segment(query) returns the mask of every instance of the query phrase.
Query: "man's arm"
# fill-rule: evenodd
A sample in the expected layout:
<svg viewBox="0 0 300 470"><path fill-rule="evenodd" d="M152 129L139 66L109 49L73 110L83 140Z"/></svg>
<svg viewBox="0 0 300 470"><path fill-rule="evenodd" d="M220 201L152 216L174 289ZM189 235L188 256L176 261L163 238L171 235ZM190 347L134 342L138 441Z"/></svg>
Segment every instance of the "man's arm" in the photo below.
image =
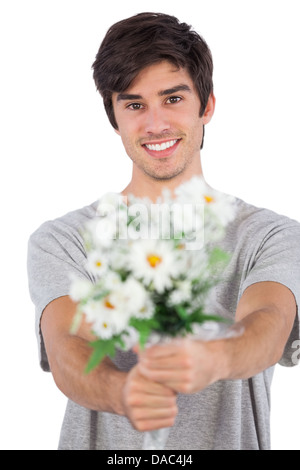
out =
<svg viewBox="0 0 300 470"><path fill-rule="evenodd" d="M236 313L236 323L242 327L243 333L234 337L206 342L190 339L176 340L168 345L152 347L140 354L140 370L148 379L162 383L178 392L187 393L194 393L219 380L230 379L242 379L251 377L271 366L278 362L281 358L295 319L296 311L296 304L294 296L288 288L278 283L270 282L262 282L249 286L244 293L238 305Z"/></svg>
<svg viewBox="0 0 300 470"><path fill-rule="evenodd" d="M52 301L44 310L41 321L41 327L51 371L57 386L71 400L89 409L114 413L127 416L135 428L142 431L173 425L177 412L175 392L163 385L153 383L139 373L139 364L128 373L119 371L109 358L105 358L100 365L88 374L83 373L91 353L88 343L96 338L91 333L90 326L83 320L75 336L69 332L76 309L76 305L67 295Z"/></svg>
<svg viewBox="0 0 300 470"><path fill-rule="evenodd" d="M76 305L67 295L53 301L45 308L41 320L41 327L51 371L57 386L68 398L85 407L95 410L99 409L120 414L125 414L120 399L122 387L126 380L126 374L119 371L109 359L105 359L99 368L88 374L83 373L92 350L87 342L95 340L87 323L83 320L76 334L71 334L70 330L76 309ZM108 393L109 389L113 391Z"/></svg>

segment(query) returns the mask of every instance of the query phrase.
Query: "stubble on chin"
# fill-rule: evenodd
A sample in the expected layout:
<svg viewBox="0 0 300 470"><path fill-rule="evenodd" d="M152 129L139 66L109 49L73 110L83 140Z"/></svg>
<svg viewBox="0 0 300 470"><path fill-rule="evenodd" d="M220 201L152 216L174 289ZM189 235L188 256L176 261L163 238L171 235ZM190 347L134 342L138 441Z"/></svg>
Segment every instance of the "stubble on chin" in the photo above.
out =
<svg viewBox="0 0 300 470"><path fill-rule="evenodd" d="M147 168L147 167L143 165L140 168L143 172L146 175L156 181L167 181L172 179L176 177L182 173L185 169L185 165L173 168L159 168L161 169L153 168Z"/></svg>
<svg viewBox="0 0 300 470"><path fill-rule="evenodd" d="M144 140L140 139L133 145L128 142L123 142L125 149L126 147L127 154L138 171L154 181L169 181L183 173L193 164L195 153L200 155L200 142L185 142L185 147L177 156L175 155L161 159L149 158L144 149L143 152L139 150L143 147ZM183 132L175 136L172 132L168 137L178 138L182 139L184 135ZM155 136L157 140L159 136ZM143 156L144 151L145 155Z"/></svg>
<svg viewBox="0 0 300 470"><path fill-rule="evenodd" d="M136 164L143 173L149 177L156 181L167 181L172 179L178 176L186 171L193 163L193 152L189 151L177 156L173 156L155 160L149 162L141 160L142 161L135 161L132 159L134 164Z"/></svg>

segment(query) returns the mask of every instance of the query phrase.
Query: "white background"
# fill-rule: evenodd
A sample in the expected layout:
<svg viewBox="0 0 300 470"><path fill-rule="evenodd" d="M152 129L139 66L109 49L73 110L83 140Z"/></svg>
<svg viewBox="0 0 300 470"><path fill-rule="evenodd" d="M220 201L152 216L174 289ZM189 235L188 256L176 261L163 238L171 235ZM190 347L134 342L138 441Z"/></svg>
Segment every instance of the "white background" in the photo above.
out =
<svg viewBox="0 0 300 470"><path fill-rule="evenodd" d="M150 0L104 2L100 0L0 0L0 54L1 204L2 289L1 300L1 381L0 448L5 449L56 449L66 399L57 389L50 374L44 373L39 369L34 328L34 309L27 290L26 257L28 237L42 222L92 202L105 192L122 190L130 178L131 166L119 139L108 122L92 79L91 65L105 32L114 22L142 11L158 11L171 14L192 25L206 39L212 50L215 66L214 82L217 101L215 116L206 130L205 146L202 155L205 178L212 186L240 197L256 205L266 207L300 220L299 193L299 111L300 107L299 26L299 2L295 0L198 0L174 1ZM300 415L300 369L278 367L275 374L272 403L272 449L300 449L299 423Z"/></svg>

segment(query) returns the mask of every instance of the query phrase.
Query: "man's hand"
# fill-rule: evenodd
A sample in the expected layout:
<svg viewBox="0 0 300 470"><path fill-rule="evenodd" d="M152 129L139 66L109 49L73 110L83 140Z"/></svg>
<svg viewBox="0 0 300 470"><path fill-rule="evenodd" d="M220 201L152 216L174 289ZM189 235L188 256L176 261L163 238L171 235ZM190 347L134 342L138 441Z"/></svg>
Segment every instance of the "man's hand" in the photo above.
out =
<svg viewBox="0 0 300 470"><path fill-rule="evenodd" d="M201 390L219 380L226 380L247 379L274 365L281 359L287 341L291 332L295 318L297 309L294 296L288 288L275 282L260 282L247 287L237 306L235 327L243 333L226 338L208 341L202 341L194 339L176 339L165 345L156 345L139 353L140 359L140 372L150 380L160 383L180 393L194 393Z"/></svg>
<svg viewBox="0 0 300 470"><path fill-rule="evenodd" d="M141 374L139 363L129 373L123 391L123 406L125 411L125 415L129 418L134 428L140 431L148 431L173 426L177 413L176 396L175 392L163 385L149 380Z"/></svg>
<svg viewBox="0 0 300 470"><path fill-rule="evenodd" d="M157 345L140 352L139 358L140 370L142 374L150 380L160 383L173 390L180 393L194 393L203 389L215 381L220 379L222 374L222 357L218 357L218 346L216 341L205 342L186 338L175 340L165 345Z"/></svg>

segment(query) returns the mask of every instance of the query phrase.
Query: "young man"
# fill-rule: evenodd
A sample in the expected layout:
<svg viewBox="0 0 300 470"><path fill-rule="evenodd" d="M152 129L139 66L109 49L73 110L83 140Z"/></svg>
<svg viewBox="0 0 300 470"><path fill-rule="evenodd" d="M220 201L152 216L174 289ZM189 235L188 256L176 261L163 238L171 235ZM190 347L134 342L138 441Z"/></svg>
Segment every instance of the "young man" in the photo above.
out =
<svg viewBox="0 0 300 470"><path fill-rule="evenodd" d="M31 296L36 306L37 330L40 343L41 364L44 370L51 370L58 387L69 399L59 443L59 449L141 449L143 436L141 431L173 426L165 449L270 449L269 397L273 366L279 362L284 365L293 365L293 342L299 338L299 321L296 308L300 298L300 225L296 222L267 210L256 208L237 199L237 215L228 228L224 244L233 255L224 280L217 288L211 307L217 313L235 321L243 327L243 333L237 337L206 342L188 340L153 347L139 355L134 352L119 352L113 362L108 357L89 375L82 374L90 353L88 341L93 338L88 325L83 322L76 336L69 333L76 306L69 297L70 275L74 273L90 279L80 230L96 213L96 203L43 225L30 237L28 263ZM102 43L93 66L96 85L104 99L104 105L111 123L121 138L125 149L132 162L132 179L121 194L148 197L155 201L165 187L172 190L195 175L202 175L200 152L203 144L204 128L213 116L215 102L212 79L213 66L210 51L199 35L173 17L161 14L144 13L117 23L108 32Z"/></svg>

